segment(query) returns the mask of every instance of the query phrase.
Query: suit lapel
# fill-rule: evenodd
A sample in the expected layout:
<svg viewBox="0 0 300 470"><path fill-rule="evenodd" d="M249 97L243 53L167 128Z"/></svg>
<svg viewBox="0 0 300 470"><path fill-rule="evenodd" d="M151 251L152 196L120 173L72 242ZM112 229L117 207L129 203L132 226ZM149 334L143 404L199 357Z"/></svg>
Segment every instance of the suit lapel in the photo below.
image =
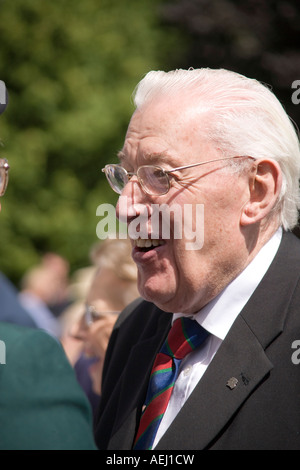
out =
<svg viewBox="0 0 300 470"><path fill-rule="evenodd" d="M205 449L208 445L217 435L255 388L264 378L273 367L265 354L263 349L242 317L239 317L232 328L226 339L222 344L215 357L201 380L182 409L158 444L156 449ZM184 439L181 438L184 432Z"/></svg>

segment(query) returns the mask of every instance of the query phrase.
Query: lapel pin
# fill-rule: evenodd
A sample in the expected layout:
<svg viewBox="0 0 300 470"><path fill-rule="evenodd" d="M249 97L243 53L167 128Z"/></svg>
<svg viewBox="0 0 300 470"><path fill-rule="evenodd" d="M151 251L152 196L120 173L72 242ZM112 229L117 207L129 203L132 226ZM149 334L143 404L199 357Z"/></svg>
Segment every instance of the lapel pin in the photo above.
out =
<svg viewBox="0 0 300 470"><path fill-rule="evenodd" d="M226 386L231 390L232 390L237 386L238 382L238 381L235 377L231 377L233 378L230 378L227 382Z"/></svg>

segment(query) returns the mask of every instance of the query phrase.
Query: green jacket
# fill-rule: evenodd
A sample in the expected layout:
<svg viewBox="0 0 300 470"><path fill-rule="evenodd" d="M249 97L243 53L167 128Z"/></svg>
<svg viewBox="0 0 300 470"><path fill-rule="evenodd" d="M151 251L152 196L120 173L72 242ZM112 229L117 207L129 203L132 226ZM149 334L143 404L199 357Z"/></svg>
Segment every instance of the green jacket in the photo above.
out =
<svg viewBox="0 0 300 470"><path fill-rule="evenodd" d="M43 331L6 323L0 322L0 450L7 450L96 450L92 430L92 413L88 402L76 379L74 372L68 361L60 344L53 338Z"/></svg>

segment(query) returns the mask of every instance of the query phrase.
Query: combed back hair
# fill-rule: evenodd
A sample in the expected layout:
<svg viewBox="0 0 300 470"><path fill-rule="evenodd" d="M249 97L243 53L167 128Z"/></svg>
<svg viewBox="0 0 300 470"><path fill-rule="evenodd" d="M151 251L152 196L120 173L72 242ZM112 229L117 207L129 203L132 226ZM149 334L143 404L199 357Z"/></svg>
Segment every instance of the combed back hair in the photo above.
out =
<svg viewBox="0 0 300 470"><path fill-rule="evenodd" d="M257 159L267 158L276 160L281 168L283 175L283 181L281 193L276 206L277 213L280 217L280 222L285 230L292 230L297 224L300 205L299 180L300 174L300 150L298 134L295 127L279 101L269 88L256 80L224 69L204 69L177 70L168 72L158 71L151 71L140 81L134 92L134 103L137 109L157 98L177 96L190 97L198 112L195 119L199 119L199 132L203 133L203 137L214 145L216 149L226 157L239 156L251 156Z"/></svg>

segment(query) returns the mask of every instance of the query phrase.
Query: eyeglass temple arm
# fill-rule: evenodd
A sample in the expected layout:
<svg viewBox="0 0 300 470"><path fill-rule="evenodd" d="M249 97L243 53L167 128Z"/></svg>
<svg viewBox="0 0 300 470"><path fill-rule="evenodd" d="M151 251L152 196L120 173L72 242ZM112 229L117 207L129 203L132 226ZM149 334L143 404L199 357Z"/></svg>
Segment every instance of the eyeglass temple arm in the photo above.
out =
<svg viewBox="0 0 300 470"><path fill-rule="evenodd" d="M229 160L237 158L249 158L253 160L255 160L255 158L251 156L245 156L247 155L243 156L225 157L213 160L197 163L192 164L173 168L170 170L164 170L165 173L169 174L173 172L185 169L203 165L214 162ZM126 172L128 176L132 176L136 175L136 173L130 172L129 172L123 168ZM106 172L106 167L102 168L102 172Z"/></svg>
<svg viewBox="0 0 300 470"><path fill-rule="evenodd" d="M129 177L131 177L136 175L136 173L130 172L128 172L125 168L121 167L126 173ZM104 173L106 173L106 169L105 167L100 170ZM118 164L118 165L115 166L122 166Z"/></svg>
<svg viewBox="0 0 300 470"><path fill-rule="evenodd" d="M0 168L2 168L6 170L9 170L10 168L10 167L6 159L0 159Z"/></svg>
<svg viewBox="0 0 300 470"><path fill-rule="evenodd" d="M188 165L174 168L170 170L165 170L165 173L170 173L181 170L194 167L196 166L200 166L205 164L215 162L229 160L236 158L249 158L255 160L255 158L250 156L236 156L234 157L228 157L212 160L207 161L193 164Z"/></svg>

